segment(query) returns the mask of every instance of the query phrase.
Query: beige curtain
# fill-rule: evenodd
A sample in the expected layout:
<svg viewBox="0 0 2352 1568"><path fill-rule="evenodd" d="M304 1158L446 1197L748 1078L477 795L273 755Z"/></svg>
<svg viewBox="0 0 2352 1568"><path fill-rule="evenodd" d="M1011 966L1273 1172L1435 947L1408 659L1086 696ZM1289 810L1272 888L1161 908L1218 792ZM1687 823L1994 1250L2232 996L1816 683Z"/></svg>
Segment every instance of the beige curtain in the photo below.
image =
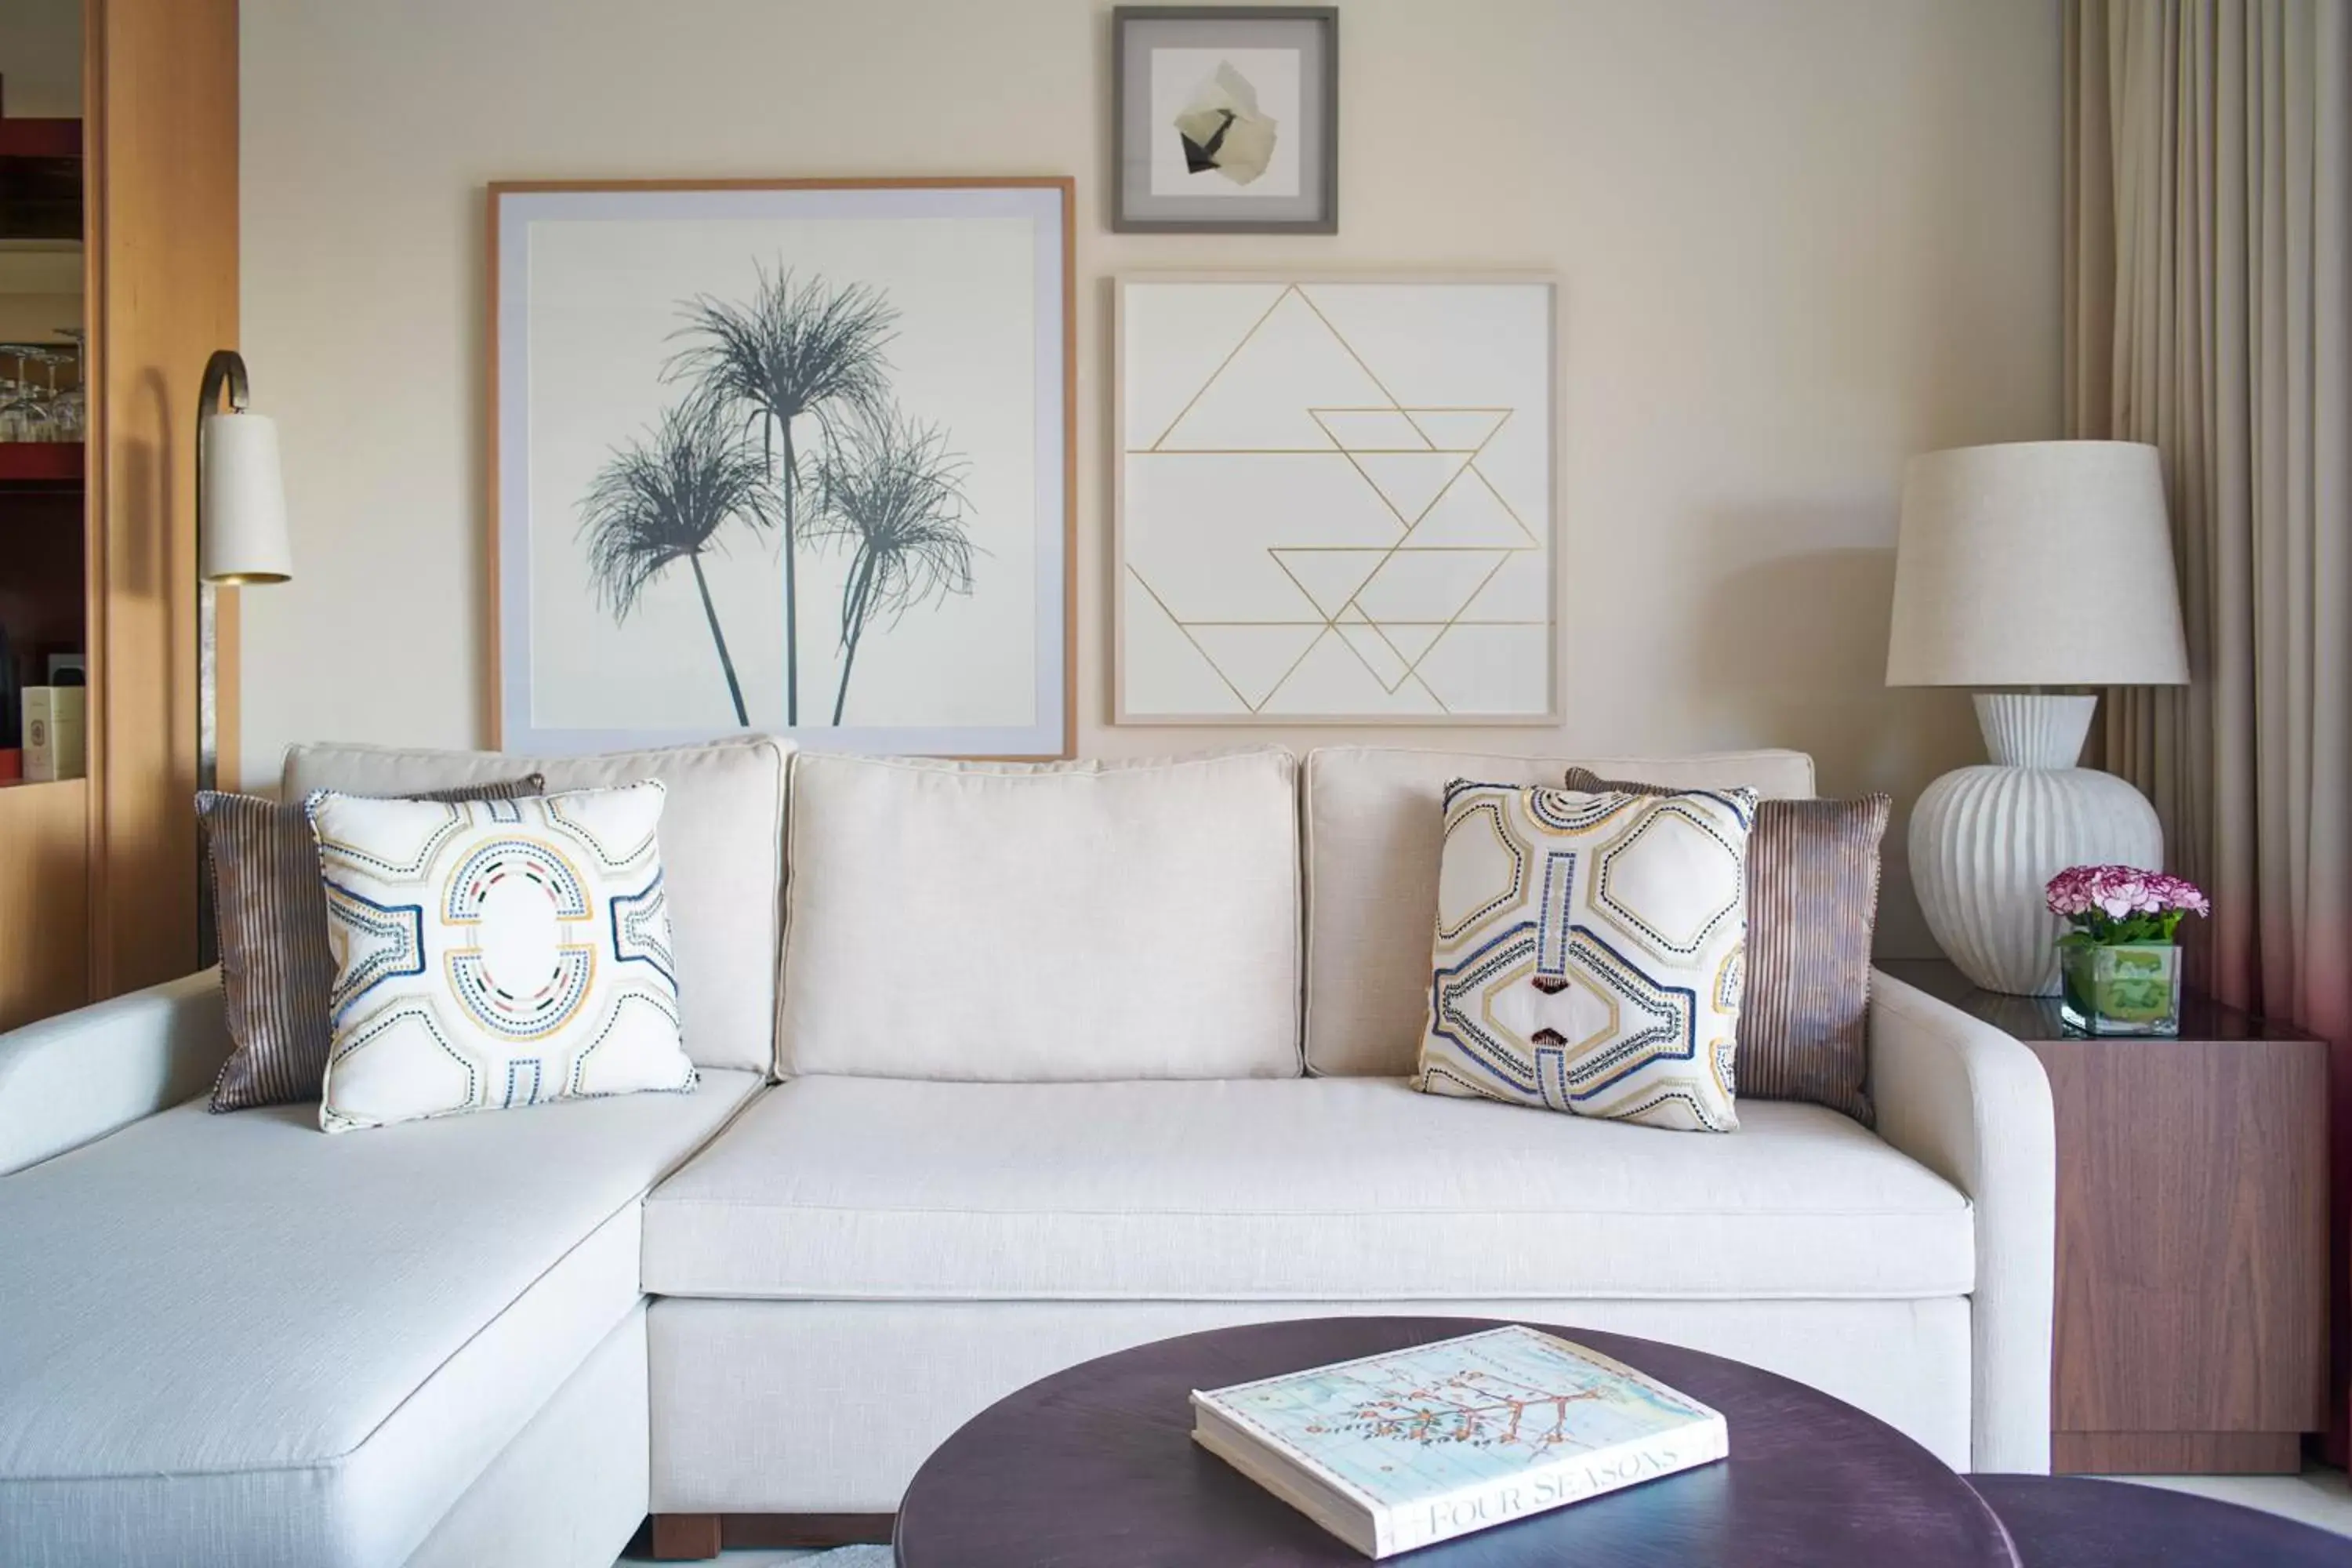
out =
<svg viewBox="0 0 2352 1568"><path fill-rule="evenodd" d="M2071 0L2065 8L2066 401L2070 435L2154 442L2163 450L2195 684L2187 689L2119 689L2107 702L2106 765L2146 789L2164 819L2172 861L2216 896L2203 977L2220 995L2352 1043L2352 258L2347 227L2352 188L2347 112L2352 47L2346 0Z"/></svg>
<svg viewBox="0 0 2352 1568"><path fill-rule="evenodd" d="M2352 0L2067 0L2064 9L2066 410L2072 436L2151 441L2163 450L2194 685L2109 693L2106 765L2146 789L2163 818L2173 867L2207 887L2216 910L2194 962L2204 984L2226 1000L2309 1027L2336 1043L2337 1413L2341 1414L2345 1200L2352 1187L2352 252L2347 252L2352 150L2346 107L2352 71ZM2095 584L2085 584L2084 612L2096 613Z"/></svg>

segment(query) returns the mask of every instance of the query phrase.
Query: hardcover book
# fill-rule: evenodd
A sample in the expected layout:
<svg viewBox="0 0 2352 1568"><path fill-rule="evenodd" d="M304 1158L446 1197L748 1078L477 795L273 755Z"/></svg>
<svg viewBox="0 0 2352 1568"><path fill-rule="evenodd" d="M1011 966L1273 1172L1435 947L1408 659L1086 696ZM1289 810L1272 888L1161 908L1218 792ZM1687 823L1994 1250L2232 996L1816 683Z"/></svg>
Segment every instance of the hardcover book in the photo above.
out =
<svg viewBox="0 0 2352 1568"><path fill-rule="evenodd" d="M1720 1414L1609 1357L1524 1326L1510 1326L1192 1395L1195 1441L1367 1556L1383 1558L1720 1459L1727 1455L1727 1427Z"/></svg>

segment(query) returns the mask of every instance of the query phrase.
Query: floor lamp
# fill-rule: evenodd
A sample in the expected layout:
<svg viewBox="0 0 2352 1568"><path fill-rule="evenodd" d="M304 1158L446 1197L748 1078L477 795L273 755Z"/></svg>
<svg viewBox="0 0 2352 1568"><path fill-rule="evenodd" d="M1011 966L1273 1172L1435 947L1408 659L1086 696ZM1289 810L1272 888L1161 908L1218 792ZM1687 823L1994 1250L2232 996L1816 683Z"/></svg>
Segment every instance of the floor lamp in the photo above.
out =
<svg viewBox="0 0 2352 1568"><path fill-rule="evenodd" d="M210 356L202 379L196 449L195 527L198 557L197 604L197 789L214 790L217 780L217 588L286 583L291 575L278 435L274 420L249 411L247 366L236 351L219 350ZM207 968L216 961L216 917L208 854L198 833L197 968Z"/></svg>

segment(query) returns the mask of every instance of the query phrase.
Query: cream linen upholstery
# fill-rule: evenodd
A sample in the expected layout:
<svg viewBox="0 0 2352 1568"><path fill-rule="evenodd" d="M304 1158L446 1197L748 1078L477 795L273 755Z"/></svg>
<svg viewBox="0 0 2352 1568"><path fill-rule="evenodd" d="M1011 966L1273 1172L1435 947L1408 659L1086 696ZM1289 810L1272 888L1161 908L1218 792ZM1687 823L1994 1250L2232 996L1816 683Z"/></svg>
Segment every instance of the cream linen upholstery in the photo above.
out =
<svg viewBox="0 0 2352 1568"><path fill-rule="evenodd" d="M0 1557L11 1568L96 1563L124 1568L219 1563L247 1568L374 1568L401 1563L639 1301L640 1194L694 1150L761 1086L755 1073L712 1071L697 1094L628 1096L404 1125L355 1139L321 1136L308 1107L276 1106L216 1116L194 1100L0 1183Z"/></svg>
<svg viewBox="0 0 2352 1568"><path fill-rule="evenodd" d="M1305 1056L1310 1073L1402 1076L1413 1073L1427 1019L1430 951L1444 833L1443 789L1454 777L1504 784L1559 786L1569 766L1587 766L1602 775L1685 788L1752 787L1764 797L1808 797L1815 792L1811 760L1801 752L1770 750L1670 759L1546 758L1401 749L1339 747L1311 752L1305 768L1307 936Z"/></svg>
<svg viewBox="0 0 2352 1568"><path fill-rule="evenodd" d="M403 1568L606 1568L614 1554L613 1543L633 1535L649 1507L650 1429L646 1310L642 1304L615 1328L446 1514Z"/></svg>
<svg viewBox="0 0 2352 1568"><path fill-rule="evenodd" d="M676 939L684 1044L698 1066L770 1071L774 1060L786 743L770 737L753 736L709 743L583 757L529 757L504 753L403 750L346 744L299 745L289 750L282 780L283 798L295 802L321 788L364 795L396 796L508 779L521 772L542 773L551 792L611 787L655 777L668 788L659 832L668 910Z"/></svg>
<svg viewBox="0 0 2352 1568"><path fill-rule="evenodd" d="M1958 1191L1848 1119L1821 1107L1764 1102L1747 1109L1738 1134L1706 1139L1475 1100L1420 1096L1399 1081L1370 1079L992 1085L813 1078L779 1086L647 1202L644 1284L664 1296L977 1300L1390 1300L1475 1298L1905 1299L1966 1296L1974 1281L1973 1215Z"/></svg>
<svg viewBox="0 0 2352 1568"><path fill-rule="evenodd" d="M962 1422L1028 1383L1090 1357L1179 1334L1272 1319L1385 1312L1513 1318L1653 1337L1729 1356L1807 1382L1892 1423L1958 1468L1969 1458L1969 1311L1965 1300L1920 1301L1432 1300L1400 1307L1375 1302L773 1302L656 1300L649 1316L655 1431L652 1506L667 1512L877 1511L892 1510L921 1461Z"/></svg>
<svg viewBox="0 0 2352 1568"><path fill-rule="evenodd" d="M231 1051L218 971L209 969L0 1035L0 1177L97 1139L206 1090Z"/></svg>
<svg viewBox="0 0 2352 1568"><path fill-rule="evenodd" d="M2050 1460L2050 1378L2054 1292L2055 1164L2053 1096L2038 1058L2016 1039L1883 972L1873 972L1870 1007L1870 1089L1876 1105L1878 1136L1969 1194L1976 1213L1972 1368L1977 1417L1970 1467L1979 1471L2047 1473Z"/></svg>
<svg viewBox="0 0 2352 1568"><path fill-rule="evenodd" d="M968 764L800 753L793 764L782 1066L792 1073L981 1080L1278 1077L1298 1073L1299 910L1295 758L1277 749L1134 763Z"/></svg>

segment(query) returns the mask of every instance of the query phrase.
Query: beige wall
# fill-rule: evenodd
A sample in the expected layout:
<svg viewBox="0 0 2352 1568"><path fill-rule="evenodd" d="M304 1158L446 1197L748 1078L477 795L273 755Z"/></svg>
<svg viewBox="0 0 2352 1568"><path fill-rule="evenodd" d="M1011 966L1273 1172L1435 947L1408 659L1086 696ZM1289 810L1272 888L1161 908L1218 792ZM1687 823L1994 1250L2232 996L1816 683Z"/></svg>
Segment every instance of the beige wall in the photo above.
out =
<svg viewBox="0 0 2352 1568"><path fill-rule="evenodd" d="M1078 177L1080 751L1105 755L1276 740L1304 748L1346 732L1117 729L1107 723L1107 277L1126 268L1303 266L1548 268L1565 283L1560 516L1566 723L1558 731L1382 731L1390 742L1625 752L1783 743L1816 752L1825 791L1892 788L1905 805L1932 775L1977 754L1964 698L1881 688L1900 462L1920 448L2059 433L2058 16L2050 0L1347 0L1342 29L1342 232L1336 239L1111 236L1107 231L1108 6L1066 0L407 0L397 5L244 0L244 342L257 404L281 418L298 572L292 586L246 596L245 773L268 779L285 743L308 737L458 746L485 743L482 195L496 177L1067 172ZM1915 952L1923 939L1898 876L1884 948Z"/></svg>
<svg viewBox="0 0 2352 1568"><path fill-rule="evenodd" d="M0 0L0 111L12 118L76 118L81 115L83 19L80 0Z"/></svg>

